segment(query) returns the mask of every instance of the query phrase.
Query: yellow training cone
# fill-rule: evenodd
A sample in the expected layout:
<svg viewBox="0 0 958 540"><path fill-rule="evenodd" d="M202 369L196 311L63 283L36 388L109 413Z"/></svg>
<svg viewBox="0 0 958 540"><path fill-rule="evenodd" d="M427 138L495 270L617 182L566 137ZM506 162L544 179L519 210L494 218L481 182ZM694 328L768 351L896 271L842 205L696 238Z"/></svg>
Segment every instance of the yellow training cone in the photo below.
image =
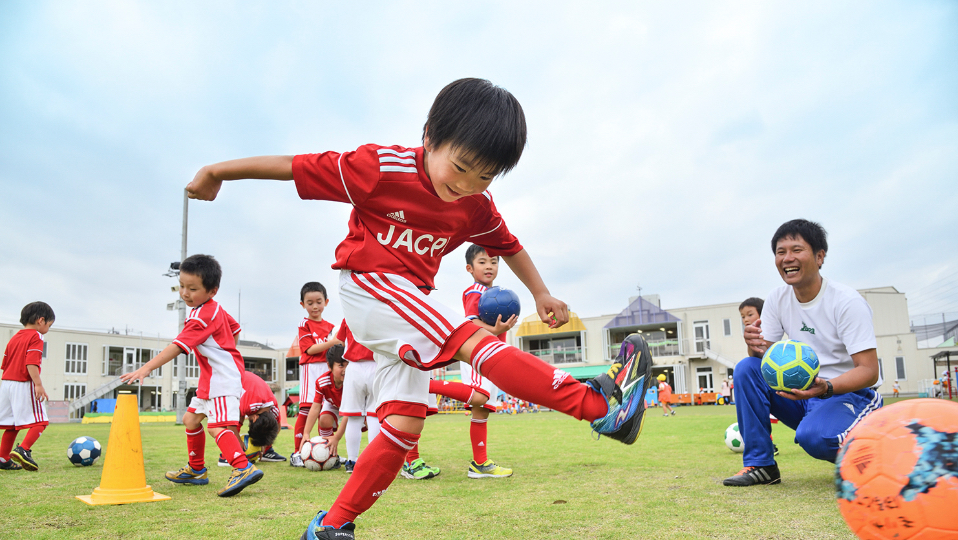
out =
<svg viewBox="0 0 958 540"><path fill-rule="evenodd" d="M77 496L78 499L90 505L108 505L169 500L170 497L156 493L146 483L136 395L122 394L118 396L109 438L100 485L89 496Z"/></svg>

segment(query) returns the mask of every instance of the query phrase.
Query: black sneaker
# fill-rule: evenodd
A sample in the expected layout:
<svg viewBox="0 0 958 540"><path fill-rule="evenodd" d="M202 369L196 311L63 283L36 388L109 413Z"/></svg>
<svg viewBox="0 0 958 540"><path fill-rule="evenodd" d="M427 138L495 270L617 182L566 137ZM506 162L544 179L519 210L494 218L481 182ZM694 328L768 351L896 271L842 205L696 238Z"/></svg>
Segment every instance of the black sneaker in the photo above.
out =
<svg viewBox="0 0 958 540"><path fill-rule="evenodd" d="M761 467L749 466L745 467L734 476L727 478L723 481L723 485L741 487L757 485L768 485L777 484L781 482L780 472L776 464Z"/></svg>
<svg viewBox="0 0 958 540"><path fill-rule="evenodd" d="M320 511L309 524L306 531L301 535L301 540L354 540L354 534L355 526L353 522L348 522L338 529L328 526L322 525L322 521L328 512Z"/></svg>
<svg viewBox="0 0 958 540"><path fill-rule="evenodd" d="M356 461L348 460L344 462L344 467L346 472L350 474L353 472L355 465Z"/></svg>
<svg viewBox="0 0 958 540"><path fill-rule="evenodd" d="M23 469L29 471L37 471L39 467L32 457L31 451L23 449L19 444L11 453L11 458L22 466Z"/></svg>
<svg viewBox="0 0 958 540"><path fill-rule="evenodd" d="M231 467L231 465L229 461L228 461L221 455L218 459L217 465L221 467Z"/></svg>
<svg viewBox="0 0 958 540"><path fill-rule="evenodd" d="M22 470L23 468L17 463L11 460L0 463L0 470Z"/></svg>
<svg viewBox="0 0 958 540"><path fill-rule="evenodd" d="M647 344L640 334L631 334L625 339L615 360L608 372L586 382L595 390L601 393L607 399L609 410L604 417L593 421L591 425L594 431L627 444L634 443L641 431L644 423L645 397L651 382L652 358Z"/></svg>
<svg viewBox="0 0 958 540"><path fill-rule="evenodd" d="M277 453L274 449L270 448L270 449L262 454L260 460L264 462L284 462L287 458Z"/></svg>
<svg viewBox="0 0 958 540"><path fill-rule="evenodd" d="M779 450L779 449L776 444L775 446L773 443L773 454L776 456L778 456L780 451Z"/></svg>

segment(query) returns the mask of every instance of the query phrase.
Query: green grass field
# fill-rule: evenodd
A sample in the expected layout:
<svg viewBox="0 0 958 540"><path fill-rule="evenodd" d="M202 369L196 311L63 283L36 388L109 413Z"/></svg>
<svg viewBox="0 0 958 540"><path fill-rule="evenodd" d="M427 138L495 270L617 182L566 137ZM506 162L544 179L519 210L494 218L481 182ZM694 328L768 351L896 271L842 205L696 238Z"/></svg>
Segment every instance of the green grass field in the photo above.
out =
<svg viewBox="0 0 958 540"><path fill-rule="evenodd" d="M430 417L421 441L421 453L429 464L443 468L440 477L422 482L398 478L379 502L357 521L357 538L450 539L495 538L534 539L584 538L627 539L853 538L836 508L832 464L811 459L792 441L794 432L778 423L773 429L784 481L780 485L745 488L723 488L721 481L741 469L741 455L729 452L723 444L724 429L736 419L733 406L678 407L676 417L663 418L660 409L651 409L642 435L634 446L591 438L588 425L555 412L491 417L489 424L490 457L516 471L512 478L472 480L464 475L471 456L468 419L461 414ZM316 511L330 506L348 476L343 470L314 473L282 463L261 463L266 478L230 500L216 497L230 470L215 466L218 451L210 438L207 443L207 464L213 464L209 486L172 485L162 475L186 464L183 426L141 424L147 483L173 500L154 503L91 507L74 498L98 487L104 459L87 468L72 467L65 455L67 444L78 435L93 436L106 446L110 425L51 424L33 449L41 469L38 473L0 471L0 538L175 538L298 538ZM292 443L291 431L282 431L276 449L288 456Z"/></svg>

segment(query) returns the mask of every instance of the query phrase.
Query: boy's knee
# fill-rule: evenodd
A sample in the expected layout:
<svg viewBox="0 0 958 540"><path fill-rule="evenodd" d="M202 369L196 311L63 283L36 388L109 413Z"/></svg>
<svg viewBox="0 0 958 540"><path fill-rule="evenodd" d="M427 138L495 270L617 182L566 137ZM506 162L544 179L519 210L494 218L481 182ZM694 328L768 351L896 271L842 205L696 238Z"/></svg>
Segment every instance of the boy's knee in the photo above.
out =
<svg viewBox="0 0 958 540"><path fill-rule="evenodd" d="M837 437L829 436L822 431L821 426L806 421L801 423L796 431L795 440L803 449L807 454L816 459L827 461L834 463L838 452L838 446Z"/></svg>
<svg viewBox="0 0 958 540"><path fill-rule="evenodd" d="M475 407L480 407L484 405L489 401L489 397L480 392L474 391L469 403Z"/></svg>
<svg viewBox="0 0 958 540"><path fill-rule="evenodd" d="M740 375L758 376L761 377L761 359L754 357L746 357L736 364L733 376L733 381L739 379Z"/></svg>

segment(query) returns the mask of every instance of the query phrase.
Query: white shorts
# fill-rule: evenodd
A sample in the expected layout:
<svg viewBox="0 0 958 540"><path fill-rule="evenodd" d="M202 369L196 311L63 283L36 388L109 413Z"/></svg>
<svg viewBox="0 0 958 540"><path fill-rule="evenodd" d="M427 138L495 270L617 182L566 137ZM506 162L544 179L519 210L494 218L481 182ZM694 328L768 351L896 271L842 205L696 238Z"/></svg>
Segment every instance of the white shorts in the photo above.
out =
<svg viewBox="0 0 958 540"><path fill-rule="evenodd" d="M373 390L377 365L375 361L354 361L347 364L345 373L340 412L341 416L364 416L375 413L377 405L376 395Z"/></svg>
<svg viewBox="0 0 958 540"><path fill-rule="evenodd" d="M462 314L448 308L428 297L406 278L392 274L378 273L360 273L344 270L340 274L339 292L346 321L356 340L373 352L377 367L374 388L374 394L378 402L377 411L380 420L391 413L424 418L429 408L435 409L435 400L429 398L429 370L451 364L454 356L465 341L479 330L478 326L466 320Z"/></svg>
<svg viewBox="0 0 958 540"><path fill-rule="evenodd" d="M325 362L313 362L315 363L299 364L300 386L300 404L311 403L316 391L316 380L330 369Z"/></svg>
<svg viewBox="0 0 958 540"><path fill-rule="evenodd" d="M340 415L340 409L328 401L324 400L322 404L322 408L320 413L320 417L325 414L334 416L335 421L335 425L338 427Z"/></svg>
<svg viewBox="0 0 958 540"><path fill-rule="evenodd" d="M500 403L498 398L499 390L497 386L491 381L472 369L471 365L465 362L460 362L460 370L462 383L479 388L488 393L488 400L482 407L494 412Z"/></svg>
<svg viewBox="0 0 958 540"><path fill-rule="evenodd" d="M193 397L187 410L188 412L207 416L208 421L207 428L234 426L239 426L239 420L240 398L236 396L220 396L215 398L205 399Z"/></svg>
<svg viewBox="0 0 958 540"><path fill-rule="evenodd" d="M0 385L0 429L26 428L50 423L46 413L45 403L38 400L35 391L35 384L31 381L17 381L1 380Z"/></svg>

